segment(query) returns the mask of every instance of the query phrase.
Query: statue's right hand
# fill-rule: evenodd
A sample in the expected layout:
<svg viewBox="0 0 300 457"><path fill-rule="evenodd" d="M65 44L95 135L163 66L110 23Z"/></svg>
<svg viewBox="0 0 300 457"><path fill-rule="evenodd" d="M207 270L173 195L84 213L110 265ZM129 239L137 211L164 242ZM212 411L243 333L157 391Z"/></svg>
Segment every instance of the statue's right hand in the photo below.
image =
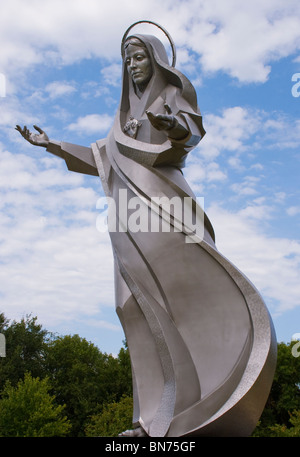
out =
<svg viewBox="0 0 300 457"><path fill-rule="evenodd" d="M18 125L16 125L15 129L21 134L23 138L24 138L29 142L34 145L40 146L47 147L49 143L49 139L47 135L42 129L35 125L34 124L34 128L40 133L38 134L37 134L30 132L28 128L25 125L23 129Z"/></svg>

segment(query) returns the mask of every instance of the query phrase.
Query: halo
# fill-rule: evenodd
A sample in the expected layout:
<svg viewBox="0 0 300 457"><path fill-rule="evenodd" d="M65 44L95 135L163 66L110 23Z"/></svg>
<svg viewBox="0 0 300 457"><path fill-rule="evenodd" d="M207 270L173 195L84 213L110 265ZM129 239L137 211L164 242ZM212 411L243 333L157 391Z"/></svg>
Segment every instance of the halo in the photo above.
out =
<svg viewBox="0 0 300 457"><path fill-rule="evenodd" d="M123 57L123 47L124 45L129 32L133 27L141 23L148 23L154 25L160 29L167 37L171 46L173 56L172 59L172 67L175 67L176 59L176 49L173 41L171 37L167 31L163 27L156 23L152 21L146 20L142 20L134 23L126 30L123 36L121 46L121 53Z"/></svg>

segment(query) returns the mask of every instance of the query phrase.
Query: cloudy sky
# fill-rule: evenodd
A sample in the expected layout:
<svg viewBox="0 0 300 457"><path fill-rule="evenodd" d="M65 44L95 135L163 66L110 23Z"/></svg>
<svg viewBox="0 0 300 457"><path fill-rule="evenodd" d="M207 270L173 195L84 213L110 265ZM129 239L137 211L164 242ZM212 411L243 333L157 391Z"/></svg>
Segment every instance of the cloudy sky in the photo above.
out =
<svg viewBox="0 0 300 457"><path fill-rule="evenodd" d="M108 234L97 231L96 222L98 216L97 201L103 194L99 178L68 172L64 161L26 142L14 128L16 124L31 126L36 123L47 132L50 138L88 146L92 142L107 135L118 105L121 87L120 43L124 32L135 21L145 19L156 21L169 31L177 47L177 67L187 75L196 88L207 134L188 159L185 176L198 196L204 197L205 208L214 226L218 249L246 274L261 292L273 318L278 340L289 341L300 329L300 202L299 197L300 143L300 4L298 0L166 0L137 1L103 0L0 0L0 310L10 319L18 319L31 313L50 331L60 334L78 334L99 346L102 351L116 354L122 346L124 335L114 309L113 262ZM148 26L143 29L164 39L160 32Z"/></svg>

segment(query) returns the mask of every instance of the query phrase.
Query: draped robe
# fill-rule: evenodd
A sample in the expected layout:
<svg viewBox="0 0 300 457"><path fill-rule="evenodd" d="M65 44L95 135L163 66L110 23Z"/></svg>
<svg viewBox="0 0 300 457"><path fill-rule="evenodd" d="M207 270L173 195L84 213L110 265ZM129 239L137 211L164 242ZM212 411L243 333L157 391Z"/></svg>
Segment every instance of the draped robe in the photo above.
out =
<svg viewBox="0 0 300 457"><path fill-rule="evenodd" d="M246 277L217 250L212 224L202 210L203 236L190 239L192 228L181 219L181 230L174 230L179 215L164 214L152 205L153 198L191 198L194 212L199 208L196 198L183 176L182 169L187 155L205 134L193 87L181 73L168 65L163 46L154 37L136 36L145 43L152 60L154 74L143 95L139 99L124 67L121 102L112 128L106 139L96 141L88 148L65 143L50 142L47 150L64 158L69 170L100 176L105 194L115 200L117 209L121 191L126 196L128 209L133 196L139 199L139 215L144 215L149 222L152 217L161 224L159 231L132 231L120 213L116 217L119 230L110 232L115 264L115 290L116 310L124 330L131 359L134 402L133 425L142 427L149 436L245 436L252 432L261 413L270 389L276 361L276 344L273 326L267 309L259 293ZM153 128L147 117L146 110L156 113L164 113L166 102L173 114L188 129L188 135L179 141ZM132 138L124 132L124 126L132 116L139 122L136 138ZM171 222L171 228L168 232L162 228L165 220Z"/></svg>

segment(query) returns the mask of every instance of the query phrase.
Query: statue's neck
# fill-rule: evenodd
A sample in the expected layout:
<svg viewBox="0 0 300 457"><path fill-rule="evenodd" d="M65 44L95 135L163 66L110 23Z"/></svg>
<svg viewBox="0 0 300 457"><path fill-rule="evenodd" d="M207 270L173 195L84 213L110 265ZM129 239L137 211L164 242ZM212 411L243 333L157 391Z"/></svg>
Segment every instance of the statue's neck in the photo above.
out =
<svg viewBox="0 0 300 457"><path fill-rule="evenodd" d="M134 84L134 89L135 93L139 99L141 99L149 83L145 84L147 85L138 85Z"/></svg>

